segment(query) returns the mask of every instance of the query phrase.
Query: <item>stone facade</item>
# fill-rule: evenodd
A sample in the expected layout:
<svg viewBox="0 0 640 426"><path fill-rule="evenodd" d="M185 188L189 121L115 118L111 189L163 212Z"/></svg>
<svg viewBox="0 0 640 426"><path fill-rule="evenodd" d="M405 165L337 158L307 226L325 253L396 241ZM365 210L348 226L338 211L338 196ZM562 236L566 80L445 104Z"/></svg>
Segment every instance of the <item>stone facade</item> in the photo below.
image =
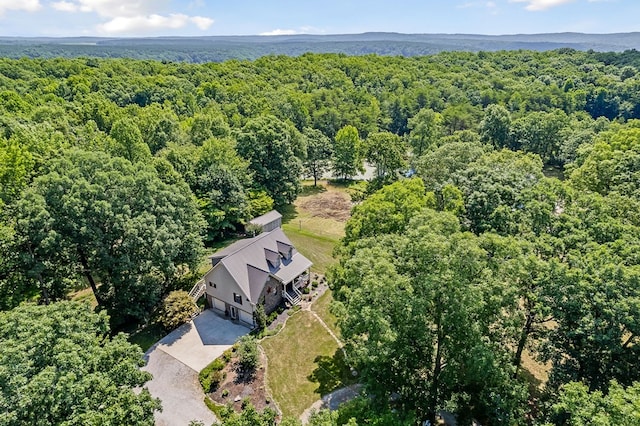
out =
<svg viewBox="0 0 640 426"><path fill-rule="evenodd" d="M264 301L264 308L267 315L276 309L278 305L282 302L283 296L283 287L281 283L272 277L270 277L263 289L260 298L260 302Z"/></svg>

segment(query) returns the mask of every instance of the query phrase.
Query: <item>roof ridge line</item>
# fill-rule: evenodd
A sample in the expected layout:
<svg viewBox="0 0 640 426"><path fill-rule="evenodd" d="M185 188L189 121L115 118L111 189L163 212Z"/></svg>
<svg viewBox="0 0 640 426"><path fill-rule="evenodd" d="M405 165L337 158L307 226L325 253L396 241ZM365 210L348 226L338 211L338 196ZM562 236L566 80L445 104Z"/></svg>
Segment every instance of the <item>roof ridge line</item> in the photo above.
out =
<svg viewBox="0 0 640 426"><path fill-rule="evenodd" d="M239 248L223 257L222 260L226 259L231 256L234 255L248 247L252 245L263 238L268 235L272 232L276 230L274 228L274 230L266 232L264 232L258 235L259 236L252 237L253 241Z"/></svg>

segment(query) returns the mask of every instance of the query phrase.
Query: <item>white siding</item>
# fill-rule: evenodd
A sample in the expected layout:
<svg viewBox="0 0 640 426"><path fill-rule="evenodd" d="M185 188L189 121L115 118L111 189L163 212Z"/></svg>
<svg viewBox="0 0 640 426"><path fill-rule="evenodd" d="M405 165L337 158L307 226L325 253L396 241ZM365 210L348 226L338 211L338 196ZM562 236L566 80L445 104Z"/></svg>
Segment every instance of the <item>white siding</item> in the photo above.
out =
<svg viewBox="0 0 640 426"><path fill-rule="evenodd" d="M253 314L251 313L249 313L243 310L240 310L239 313L240 320L248 324L253 325Z"/></svg>

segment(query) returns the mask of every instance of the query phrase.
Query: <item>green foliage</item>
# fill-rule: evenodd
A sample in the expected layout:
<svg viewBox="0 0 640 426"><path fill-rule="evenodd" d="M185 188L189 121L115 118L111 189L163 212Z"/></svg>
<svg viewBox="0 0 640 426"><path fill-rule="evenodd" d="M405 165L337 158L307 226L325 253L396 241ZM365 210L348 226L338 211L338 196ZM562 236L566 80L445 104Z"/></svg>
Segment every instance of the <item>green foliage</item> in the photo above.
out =
<svg viewBox="0 0 640 426"><path fill-rule="evenodd" d="M249 167L254 173L254 180L259 189L264 189L278 207L292 202L298 194L300 187L298 179L302 171L301 159L306 151L303 140L296 129L272 116L261 116L248 121L238 136L238 153L249 161Z"/></svg>
<svg viewBox="0 0 640 426"><path fill-rule="evenodd" d="M252 335L246 335L241 337L238 343L238 348L237 352L239 365L245 371L251 374L258 368L260 362L259 355L259 351L257 341Z"/></svg>
<svg viewBox="0 0 640 426"><path fill-rule="evenodd" d="M415 157L419 157L436 145L438 139L442 132L441 126L442 124L442 116L429 108L423 108L413 117L408 120L408 126L411 131L409 135L409 142L412 148Z"/></svg>
<svg viewBox="0 0 640 426"><path fill-rule="evenodd" d="M406 154L407 148L405 143L400 137L389 132L370 133L362 144L363 157L370 163L376 166L377 176L382 177L392 174L406 165L404 158Z"/></svg>
<svg viewBox="0 0 640 426"><path fill-rule="evenodd" d="M164 299L158 315L158 321L162 324L165 329L170 331L191 320L192 316L197 313L199 309L187 292L182 290L177 290L169 293Z"/></svg>
<svg viewBox="0 0 640 426"><path fill-rule="evenodd" d="M363 165L361 151L361 143L359 137L358 130L353 126L349 125L340 129L335 136L332 168L336 176L345 179L351 178L358 173L363 171Z"/></svg>
<svg viewBox="0 0 640 426"><path fill-rule="evenodd" d="M269 408L265 408L263 412L259 413L252 404L247 404L243 409L241 413L236 413L230 405L220 411L221 426L276 426L276 421L277 413L273 410Z"/></svg>
<svg viewBox="0 0 640 426"><path fill-rule="evenodd" d="M226 374L222 371L228 361L221 358L217 358L199 372L199 381L205 393L212 392L216 390L221 382L226 378Z"/></svg>
<svg viewBox="0 0 640 426"><path fill-rule="evenodd" d="M353 209L351 219L346 223L344 240L345 244L363 238L386 233L400 233L404 231L412 216L427 205L427 198L422 180L417 178L398 181L382 188Z"/></svg>
<svg viewBox="0 0 640 426"><path fill-rule="evenodd" d="M317 183L317 181L329 169L333 148L330 139L317 129L306 127L303 130L303 136L306 140L307 152L304 164L305 171L307 175L313 177L314 181L314 187Z"/></svg>
<svg viewBox="0 0 640 426"><path fill-rule="evenodd" d="M0 380L3 389L0 404L4 424L13 425L23 424L38 425L65 424L117 424L154 425L153 411L160 409L160 401L151 397L147 389L134 392L134 388L140 388L152 377L139 369L144 363L140 348L127 342L125 334L109 337L108 319L104 312L96 314L88 305L69 302L59 302L46 306L24 304L10 311L0 313Z"/></svg>
<svg viewBox="0 0 640 426"><path fill-rule="evenodd" d="M105 154L69 150L64 159L50 163L51 172L37 179L17 206L18 225L16 231L21 250L28 262L24 267L28 276L36 282L43 298L61 298L68 289L68 285L78 278L77 271L81 271L93 289L98 303L109 311L115 324L131 317L140 319L147 316L165 292L179 276L180 267L195 265L199 261L201 220L188 188L184 184L170 185L160 181L153 166L140 163L134 165L123 159L109 157Z"/></svg>
<svg viewBox="0 0 640 426"><path fill-rule="evenodd" d="M599 391L590 392L587 386L579 382L571 382L564 385L561 390L557 403L553 405L553 423L558 425L577 426L587 425L608 426L618 425L625 426L637 425L640 421L640 412L638 408L640 404L640 383L636 382L632 385L626 388L620 385L616 381L612 381L606 393Z"/></svg>
<svg viewBox="0 0 640 426"><path fill-rule="evenodd" d="M257 330L261 330L265 329L268 324L267 320L267 316L263 304L259 304L255 307L253 315Z"/></svg>

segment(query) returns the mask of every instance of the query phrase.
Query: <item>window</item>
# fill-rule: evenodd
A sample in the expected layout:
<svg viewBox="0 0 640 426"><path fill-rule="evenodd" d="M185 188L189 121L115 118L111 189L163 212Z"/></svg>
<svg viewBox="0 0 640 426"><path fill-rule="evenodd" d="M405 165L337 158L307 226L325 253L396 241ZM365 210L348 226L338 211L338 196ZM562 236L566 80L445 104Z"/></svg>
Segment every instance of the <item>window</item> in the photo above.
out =
<svg viewBox="0 0 640 426"><path fill-rule="evenodd" d="M234 293L233 295L235 303L242 304L242 296L239 294Z"/></svg>
<svg viewBox="0 0 640 426"><path fill-rule="evenodd" d="M217 288L216 284L211 282L209 282L209 286L215 288Z"/></svg>

